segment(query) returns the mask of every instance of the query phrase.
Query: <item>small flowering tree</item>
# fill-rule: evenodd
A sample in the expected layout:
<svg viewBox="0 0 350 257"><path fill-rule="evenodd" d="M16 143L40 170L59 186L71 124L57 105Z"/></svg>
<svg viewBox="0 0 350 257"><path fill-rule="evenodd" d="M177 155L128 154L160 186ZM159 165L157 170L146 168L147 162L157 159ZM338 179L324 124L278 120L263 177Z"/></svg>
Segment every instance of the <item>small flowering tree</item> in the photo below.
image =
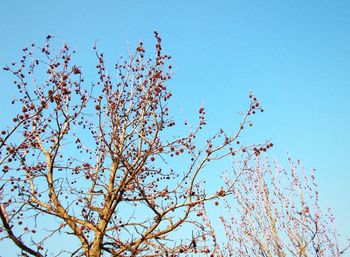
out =
<svg viewBox="0 0 350 257"><path fill-rule="evenodd" d="M344 255L349 246L340 248L334 222L334 218L330 212L324 213L319 209L319 196L314 171L309 175L305 174L299 162L295 163L289 158L289 169L282 169L277 162L273 164L266 159L257 156L255 165L248 167L237 183L232 188L231 175L227 174L226 183L233 198L224 199L229 215L220 216L225 232L226 242L222 248L216 243L213 251L215 255L210 256L232 256L251 257L255 256L268 257L319 257L323 256L330 257L339 257ZM204 217L208 227L213 227L206 216ZM216 239L215 230L211 229L212 236Z"/></svg>
<svg viewBox="0 0 350 257"><path fill-rule="evenodd" d="M257 111L263 111L256 98L251 94L250 104L235 132L228 133L222 130L202 143L196 141L200 130L206 125L204 108L199 108L199 123L193 129L186 122L188 133L178 136L170 134L175 123L169 114L168 101L172 95L166 84L172 77L171 65L166 64L171 57L162 53L160 36L155 32L156 43L154 58L146 58L143 44L139 43L135 51L125 59L121 58L115 66L112 72L108 73L104 55L96 50L98 81L87 87L81 66L72 63L73 52L66 43L57 53L52 49L50 35L43 47L31 46L23 49L23 56L19 64L14 63L4 68L15 76L14 84L19 92L13 103L21 109L13 118L12 124L3 129L0 140L0 240L12 241L19 249L18 255L39 257L64 255L97 257L102 256L176 256L181 253L189 253L209 251L199 242L211 234L198 217L199 206L206 202L225 196L229 192L219 188L216 193L208 194L202 181L205 168L224 158L240 153L244 155L246 162L260 151L265 151L271 144L241 146L238 140L244 128L251 125L250 117ZM64 247L55 247L54 240L64 241L71 239L72 243ZM184 236L182 231L193 231ZM245 172L244 167L237 176Z"/></svg>

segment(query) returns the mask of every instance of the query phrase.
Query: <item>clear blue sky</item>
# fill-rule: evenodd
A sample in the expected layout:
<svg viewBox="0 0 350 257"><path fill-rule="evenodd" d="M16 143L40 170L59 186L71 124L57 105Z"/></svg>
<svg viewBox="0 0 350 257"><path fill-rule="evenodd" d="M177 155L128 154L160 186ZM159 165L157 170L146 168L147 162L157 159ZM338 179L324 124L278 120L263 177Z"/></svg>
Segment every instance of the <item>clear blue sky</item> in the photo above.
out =
<svg viewBox="0 0 350 257"><path fill-rule="evenodd" d="M78 50L77 58L87 72L93 72L94 64L92 46L95 41L111 62L120 54L125 54L128 42L134 47L139 40L144 40L147 49L154 46L153 31L157 30L162 36L164 49L173 56L173 65L177 72L169 85L173 88L175 112L192 115L203 102L206 106L209 126L214 128L235 126L238 119L237 112L246 109L248 91L253 91L265 107L266 112L258 118L246 142L271 138L276 146L271 154L279 159L285 158L287 151L294 159L301 159L306 168L317 168L323 208L329 206L334 210L340 232L350 235L350 223L348 219L350 208L349 130L350 122L350 1L301 0L279 1L248 1L244 0L208 1L204 0L168 1L92 1L88 0L62 1L37 0L33 1L0 1L0 64L3 65L19 58L22 48L30 42L42 42L48 33L57 36L56 42L60 43L65 41ZM7 108L12 78L0 71L1 104ZM3 109L0 118L7 114Z"/></svg>

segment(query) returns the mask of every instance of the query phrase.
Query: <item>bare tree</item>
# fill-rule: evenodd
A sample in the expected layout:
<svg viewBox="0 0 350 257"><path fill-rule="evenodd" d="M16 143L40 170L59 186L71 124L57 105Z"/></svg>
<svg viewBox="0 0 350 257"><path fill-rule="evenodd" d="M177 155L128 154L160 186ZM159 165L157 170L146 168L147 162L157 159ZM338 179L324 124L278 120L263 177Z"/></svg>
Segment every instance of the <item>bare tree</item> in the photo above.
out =
<svg viewBox="0 0 350 257"><path fill-rule="evenodd" d="M31 46L23 50L23 56L18 64L14 63L4 68L15 76L14 84L18 89L17 98L12 102L22 110L13 117L13 123L1 132L0 145L0 196L1 240L11 240L18 248L21 256L90 256L174 256L183 253L209 251L199 243L211 233L198 217L198 207L205 202L225 196L228 192L222 189L211 194L206 192L202 174L206 167L224 158L240 153L245 156L245 163L259 151L265 151L271 144L241 146L239 138L244 128L251 125L250 117L257 112L263 111L257 99L250 94L250 104L235 132L226 133L223 129L205 141L197 140L200 131L206 124L204 107L199 108L199 124L191 127L189 123L185 123L188 132L181 136L173 135L172 128L176 125L169 113L168 101L172 94L165 84L172 78L172 67L166 63L171 57L162 53L160 37L155 32L156 42L154 58L146 58L142 42L126 59L121 58L109 75L104 55L94 48L97 60L98 81L87 87L82 74L82 67L72 64L73 52L66 43L59 52L52 49L50 35L43 47ZM71 240L64 250L53 246L53 240ZM238 177L246 170L242 169Z"/></svg>
<svg viewBox="0 0 350 257"><path fill-rule="evenodd" d="M225 206L229 213L220 217L224 228L226 241L225 245L215 244L213 251L217 256L266 257L319 257L323 256L332 257L342 257L349 247L340 248L338 241L339 237L334 224L334 218L330 211L324 213L319 206L319 194L315 178L315 170L308 174L302 167L299 161L295 163L289 158L289 169L283 169L277 162L273 163L259 156L255 163L251 162L249 166L234 187L230 186L232 174L227 173L225 180L232 198L224 198ZM208 217L204 216L208 228L213 226ZM211 233L215 240L216 236L216 231L212 228ZM237 175L234 171L233 176Z"/></svg>

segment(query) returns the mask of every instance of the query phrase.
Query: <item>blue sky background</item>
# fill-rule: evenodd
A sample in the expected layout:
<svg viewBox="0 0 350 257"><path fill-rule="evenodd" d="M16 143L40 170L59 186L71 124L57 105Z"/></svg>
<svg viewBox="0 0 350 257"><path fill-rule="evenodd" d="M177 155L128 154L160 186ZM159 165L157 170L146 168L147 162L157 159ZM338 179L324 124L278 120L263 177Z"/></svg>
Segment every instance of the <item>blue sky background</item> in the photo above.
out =
<svg viewBox="0 0 350 257"><path fill-rule="evenodd" d="M104 52L111 63L118 55L126 53L128 43L134 47L140 39L144 41L146 49L152 49L154 44L153 31L157 30L162 37L164 50L173 56L172 63L176 70L174 78L169 84L173 90L173 113L183 113L189 117L195 117L199 106L205 104L210 131L222 127L235 129L240 116L236 113L247 108L249 91L253 91L260 100L266 111L256 119L253 130L244 138L246 142L259 142L271 138L276 146L270 155L277 159L285 159L287 151L293 158L302 160L305 168L317 168L322 207L332 207L340 233L350 235L350 224L348 219L350 208L349 130L350 122L350 1L301 0L281 1L248 1L244 0L210 1L201 0L171 1L104 1L78 0L51 1L38 0L34 1L0 1L0 64L4 65L20 58L21 49L31 42L42 43L48 33L55 36L57 45L66 42L78 50L76 60L83 68L87 82L94 80L96 76L94 69L95 61L92 46L96 40L100 49ZM9 112L9 97L13 94L10 75L0 71L1 104L3 108L0 118L6 120Z"/></svg>

